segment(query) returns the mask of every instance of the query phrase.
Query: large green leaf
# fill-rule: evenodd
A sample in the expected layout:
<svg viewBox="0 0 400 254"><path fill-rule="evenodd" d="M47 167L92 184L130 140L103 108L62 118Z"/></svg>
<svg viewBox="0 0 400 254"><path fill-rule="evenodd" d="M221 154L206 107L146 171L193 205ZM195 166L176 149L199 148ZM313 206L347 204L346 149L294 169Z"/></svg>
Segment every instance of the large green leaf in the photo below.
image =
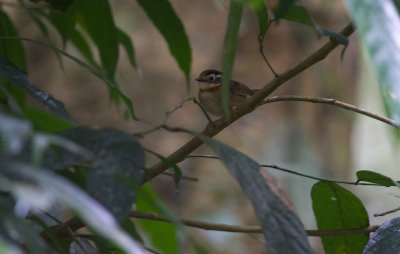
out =
<svg viewBox="0 0 400 254"><path fill-rule="evenodd" d="M399 87L400 73L400 42L399 38L400 24L399 14L392 0L382 0L378 1L372 0L345 0L346 5L350 15L355 24L358 33L371 59L380 87L381 94L387 112L390 117L396 121L400 121L400 91Z"/></svg>
<svg viewBox="0 0 400 254"><path fill-rule="evenodd" d="M400 218L395 218L382 224L377 230L374 234L372 234L362 254L385 254L400 253L400 233L399 235L400 227Z"/></svg>
<svg viewBox="0 0 400 254"><path fill-rule="evenodd" d="M324 230L339 229L345 229L360 228L369 226L369 221L367 212L362 203L356 196L349 191L332 182L327 182L321 181L313 185L311 193L314 213L317 221L318 229ZM335 253L361 253L368 240L368 234L359 234L357 235L330 236L322 237L322 240L326 254Z"/></svg>
<svg viewBox="0 0 400 254"><path fill-rule="evenodd" d="M229 118L229 89L229 84L231 79L234 63L236 47L237 43L238 35L244 3L240 1L231 0L230 5L228 19L228 24L226 29L224 45L222 64L222 73L223 71L222 80L222 86L221 93L223 106L225 115Z"/></svg>
<svg viewBox="0 0 400 254"><path fill-rule="evenodd" d="M268 253L313 253L307 239L307 235L301 222L295 213L283 204L283 203L271 190L262 176L259 171L259 166L254 160L234 149L213 139L203 136L199 136L220 158L231 174L238 182L246 195L250 200L263 230L268 250Z"/></svg>
<svg viewBox="0 0 400 254"><path fill-rule="evenodd" d="M177 232L176 225L169 223L140 219L138 219L141 227L145 230L150 238L152 245L163 253L168 254L173 254L178 253L179 247L178 237ZM166 217L172 218L172 220L176 220L171 214L167 207L162 201L158 195L147 185L143 185L140 190L139 196L137 200L136 205L138 211L154 212L165 216Z"/></svg>
<svg viewBox="0 0 400 254"><path fill-rule="evenodd" d="M80 127L61 132L60 135L80 145L93 153L96 158L93 164L90 166L87 178L87 187L90 194L112 212L119 222L126 218L137 195L135 191L131 188L131 185L138 187L141 182L141 175L140 170L144 169L144 152L140 144L129 134L115 129L107 128L96 130L84 127Z"/></svg>
<svg viewBox="0 0 400 254"><path fill-rule="evenodd" d="M28 165L14 162L1 162L2 174L7 176L7 178L2 177L2 187L7 189L15 195L22 206L29 208L34 208L44 210L48 209L51 204L56 201L64 204L73 210L89 227L100 235L113 242L127 253L146 253L142 247L122 231L114 217L102 206L84 192L64 179L48 171ZM32 192L38 192L37 200L32 200Z"/></svg>
<svg viewBox="0 0 400 254"><path fill-rule="evenodd" d="M53 114L69 122L73 122L70 117L62 102L56 99L49 94L41 90L29 82L28 78L24 72L6 59L0 57L0 77L17 86L47 107Z"/></svg>
<svg viewBox="0 0 400 254"><path fill-rule="evenodd" d="M172 55L176 60L180 68L184 72L187 82L187 86L189 86L189 78L191 66L191 60L192 60L190 44L183 25L180 20L175 13L171 5L168 0L154 0L150 1L146 0L137 0L140 5L144 10L157 28L163 36L167 43L170 51ZM159 61L156 58L155 61Z"/></svg>

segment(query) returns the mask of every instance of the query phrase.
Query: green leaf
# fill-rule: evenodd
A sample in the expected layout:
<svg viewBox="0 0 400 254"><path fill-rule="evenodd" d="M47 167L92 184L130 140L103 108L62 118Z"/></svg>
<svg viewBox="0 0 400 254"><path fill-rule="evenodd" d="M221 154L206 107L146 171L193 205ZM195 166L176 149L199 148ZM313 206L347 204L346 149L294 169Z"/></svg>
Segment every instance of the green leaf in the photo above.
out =
<svg viewBox="0 0 400 254"><path fill-rule="evenodd" d="M311 17L307 9L302 6L294 5L292 5L285 13L282 17L282 19L283 19L301 24L309 26L314 28L315 26L314 22Z"/></svg>
<svg viewBox="0 0 400 254"><path fill-rule="evenodd" d="M132 67L137 68L137 66L135 58L135 54L132 42L128 34L127 34L123 31L121 29L117 28L118 29L119 41L125 49L126 52L129 60L132 66Z"/></svg>
<svg viewBox="0 0 400 254"><path fill-rule="evenodd" d="M369 226L369 221L367 212L362 203L355 195L335 183L321 181L313 185L311 192L314 213L317 221L318 229L324 230L360 228ZM368 240L368 233L364 234L335 236L331 236L321 237L326 254L335 253L361 253Z"/></svg>
<svg viewBox="0 0 400 254"><path fill-rule="evenodd" d="M2 173L7 174L7 178L1 177L3 187L6 186L3 182L7 179L24 179L23 181L13 180L8 180L9 191L20 197L24 195L30 195L28 187L40 193L40 198L48 202L43 204L42 210L46 210L51 203L56 201L64 204L73 210L89 227L100 235L108 239L128 253L146 253L144 249L135 241L130 238L126 233L122 231L114 217L102 206L84 192L64 179L48 171L28 165L19 163L5 163L1 163ZM39 200L35 200L31 204L38 205Z"/></svg>
<svg viewBox="0 0 400 254"><path fill-rule="evenodd" d="M263 0L247 0L247 1L255 11L258 19L259 25L259 34L258 36L259 40L263 40L268 28L268 21L269 23L268 16L268 12L265 4Z"/></svg>
<svg viewBox="0 0 400 254"><path fill-rule="evenodd" d="M137 188L140 185L142 178L140 171L144 168L144 152L140 144L129 134L115 129L107 128L94 130L84 127L80 127L61 132L60 135L80 145L93 153L96 157L95 162L90 166L87 178L87 188L89 193L97 200L112 212L119 222L124 220L131 209L131 207L136 198L137 194L129 185L133 185Z"/></svg>
<svg viewBox="0 0 400 254"><path fill-rule="evenodd" d="M72 121L62 102L54 98L49 94L41 90L29 82L28 78L24 72L16 66L4 58L0 57L0 77L15 85L16 85L30 95L35 99L40 102L44 105L55 115L67 121L72 123Z"/></svg>
<svg viewBox="0 0 400 254"><path fill-rule="evenodd" d="M98 0L94 1L90 0L78 0L80 1L75 1L71 7L74 9L75 13L78 17L78 21L89 35L96 45L99 51L101 61L103 66L107 72L108 76L113 79L115 75L115 72L118 59L118 31L115 25L109 3L107 0Z"/></svg>
<svg viewBox="0 0 400 254"><path fill-rule="evenodd" d="M26 69L26 65L25 52L22 43L19 41L12 41L2 40L0 43L0 57L3 57L14 64L20 69L24 70ZM16 29L12 22L7 15L7 14L0 10L0 37L9 36L19 36Z"/></svg>
<svg viewBox="0 0 400 254"><path fill-rule="evenodd" d="M281 19L292 6L294 4L295 0L279 0L277 7L278 8L274 8L273 10L275 17L275 19Z"/></svg>
<svg viewBox="0 0 400 254"><path fill-rule="evenodd" d="M150 1L146 0L137 0L137 1L147 14L148 16L163 36L167 43L170 51L172 55L176 60L180 68L185 75L187 83L187 87L189 87L189 78L191 66L191 60L192 60L190 44L183 25L180 20L175 13L171 5L168 0L154 0ZM158 59L154 60L158 62Z"/></svg>
<svg viewBox="0 0 400 254"><path fill-rule="evenodd" d="M56 117L51 114L34 108L26 107L23 110L23 114L28 118L34 127L35 131L52 132L59 131L69 129L74 127L72 124L62 119Z"/></svg>
<svg viewBox="0 0 400 254"><path fill-rule="evenodd" d="M240 27L241 19L243 8L244 2L231 0L230 5L228 19L228 24L226 29L224 45L222 64L223 64L222 69L222 87L221 92L223 107L226 116L229 120L230 115L229 108L229 86L233 70L233 68L237 43L239 27Z"/></svg>
<svg viewBox="0 0 400 254"><path fill-rule="evenodd" d="M357 182L363 181L364 182L374 183L383 186L387 186L387 187L391 186L395 186L392 179L391 178L376 172L364 170L360 171L358 171L356 172L357 178Z"/></svg>
<svg viewBox="0 0 400 254"><path fill-rule="evenodd" d="M376 232L372 234L362 254L370 254L383 253L387 254L394 253L400 253L400 236L398 232L400 231L400 218L394 218L384 223L378 228Z"/></svg>
<svg viewBox="0 0 400 254"><path fill-rule="evenodd" d="M4 114L0 112L0 155L4 151L11 154L18 154L23 148L25 143L29 137L32 133L32 127L30 123L21 119Z"/></svg>
<svg viewBox="0 0 400 254"><path fill-rule="evenodd" d="M400 66L400 42L397 31L400 31L400 17L392 0L382 0L378 1L370 0L346 0L345 2L350 16L354 22L358 33L370 57L379 83L381 94L388 116L399 123L400 119L400 90L397 86L400 79L400 69L397 67Z"/></svg>
<svg viewBox="0 0 400 254"><path fill-rule="evenodd" d="M142 219L138 219L140 225L147 233L150 238L152 245L162 253L168 254L172 254L179 253L179 245L177 231L175 226L179 224L172 215L171 211L167 207L161 200L159 196L147 185L143 185L140 190L139 196L136 202L137 211L154 212L163 215L168 218L172 218L171 219L176 222L174 224L158 221L154 221Z"/></svg>
<svg viewBox="0 0 400 254"><path fill-rule="evenodd" d="M307 239L307 235L301 222L295 213L284 205L280 199L273 193L259 171L259 166L254 160L234 149L213 139L203 136L199 136L214 152L221 160L231 174L238 182L246 195L250 200L263 230L268 250L268 253L313 253Z"/></svg>

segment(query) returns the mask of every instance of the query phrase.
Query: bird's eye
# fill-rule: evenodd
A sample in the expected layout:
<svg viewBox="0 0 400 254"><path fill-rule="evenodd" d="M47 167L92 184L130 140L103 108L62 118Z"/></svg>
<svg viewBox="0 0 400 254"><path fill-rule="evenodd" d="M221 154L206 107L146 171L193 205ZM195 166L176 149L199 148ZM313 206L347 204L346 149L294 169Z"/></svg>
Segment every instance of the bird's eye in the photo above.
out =
<svg viewBox="0 0 400 254"><path fill-rule="evenodd" d="M216 80L216 76L213 74L211 74L209 78L211 82L212 81L215 81Z"/></svg>

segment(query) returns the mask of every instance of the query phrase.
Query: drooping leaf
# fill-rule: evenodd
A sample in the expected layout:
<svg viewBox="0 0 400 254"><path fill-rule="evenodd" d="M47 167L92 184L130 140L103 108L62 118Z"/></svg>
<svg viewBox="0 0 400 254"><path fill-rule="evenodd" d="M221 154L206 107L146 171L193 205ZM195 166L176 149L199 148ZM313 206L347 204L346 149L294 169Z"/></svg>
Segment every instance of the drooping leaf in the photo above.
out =
<svg viewBox="0 0 400 254"><path fill-rule="evenodd" d="M380 185L389 187L390 186L396 186L391 178L376 172L364 170L362 170L356 172L357 178L357 182L363 181L364 182L374 183Z"/></svg>
<svg viewBox="0 0 400 254"><path fill-rule="evenodd" d="M69 115L62 102L58 100L53 97L48 93L41 90L29 82L28 78L24 72L16 66L4 58L0 57L0 77L17 86L47 107L53 114L67 121L73 123Z"/></svg>
<svg viewBox="0 0 400 254"><path fill-rule="evenodd" d="M400 41L398 37L398 31L400 31L400 21L399 14L392 0L382 0L378 1L370 0L346 0L345 2L350 16L354 22L361 39L369 55L379 83L381 94L388 116L396 121L400 121L400 90L398 84L400 77L400 69L397 67L400 66Z"/></svg>
<svg viewBox="0 0 400 254"><path fill-rule="evenodd" d="M101 61L102 65L111 79L114 79L116 67L118 59L118 31L113 19L113 17L109 3L107 0L98 0L94 1L90 0L81 0L77 1L74 1L72 7L74 10L78 21L88 34L96 45L99 51Z"/></svg>
<svg viewBox="0 0 400 254"><path fill-rule="evenodd" d="M48 171L28 165L14 162L1 162L2 173L7 175L10 187L8 191L20 195L25 195L30 193L25 189L27 184L41 193L41 198L53 202L57 200L73 210L87 225L88 227L107 239L113 242L127 253L146 253L146 251L135 241L129 237L126 233L122 231L114 217L101 205L85 193L64 179ZM16 179L24 179L22 182ZM47 252L39 252L42 253L49 253ZM45 206L43 210L47 209Z"/></svg>
<svg viewBox="0 0 400 254"><path fill-rule="evenodd" d="M369 221L367 212L362 203L354 194L336 184L336 183L321 181L313 185L311 193L314 213L317 221L318 229L324 230L335 229L345 229L360 228L369 226ZM322 238L323 245L326 253L361 253L368 240L368 234L360 234L356 235L328 236Z"/></svg>
<svg viewBox="0 0 400 254"><path fill-rule="evenodd" d="M363 254L371 254L382 253L382 254L399 253L400 251L400 236L398 232L400 231L400 218L394 218L384 223L378 228L376 232L372 234L364 250L363 249Z"/></svg>
<svg viewBox="0 0 400 254"><path fill-rule="evenodd" d="M150 238L152 246L157 249L163 253L168 254L174 254L178 253L179 248L179 244L176 226L178 223L171 213L167 207L162 201L158 195L147 185L143 185L140 190L139 196L137 200L136 205L138 211L152 212L160 214L175 221L175 226L174 224L157 221L146 220L142 219L138 219L140 225L144 230Z"/></svg>
<svg viewBox="0 0 400 254"><path fill-rule="evenodd" d="M285 13L282 17L282 19L283 19L294 22L309 26L314 28L315 27L314 22L311 17L307 9L302 6L296 5L292 5Z"/></svg>
<svg viewBox="0 0 400 254"><path fill-rule="evenodd" d="M294 4L295 0L279 0L277 3L277 5L273 10L275 17L275 19L281 19L291 7Z"/></svg>
<svg viewBox="0 0 400 254"><path fill-rule="evenodd" d="M224 48L223 52L222 65L222 86L221 93L224 112L227 118L229 118L229 85L231 78L233 70L238 35L244 3L240 1L235 1L231 0L230 5L228 19L228 23L225 34Z"/></svg>
<svg viewBox="0 0 400 254"><path fill-rule="evenodd" d="M13 63L15 65L20 69L25 70L26 66L25 51L21 42L17 41L1 40L0 43L0 57L2 57ZM18 36L17 30L10 19L6 13L0 10L0 37L11 36Z"/></svg>
<svg viewBox="0 0 400 254"><path fill-rule="evenodd" d="M136 60L135 58L135 54L133 46L132 41L129 36L129 35L125 33L125 32L118 28L119 41L125 49L126 52L129 60L132 66L132 67L137 68Z"/></svg>
<svg viewBox="0 0 400 254"><path fill-rule="evenodd" d="M115 217L120 221L124 220L128 214L131 207L137 196L135 191L129 185L139 186L141 182L141 175L140 170L144 169L144 154L143 149L139 143L129 134L115 129L107 128L96 130L84 127L80 127L61 132L60 135L80 145L93 153L96 158L95 162L90 166L87 178L87 187L90 194L112 212Z"/></svg>
<svg viewBox="0 0 400 254"><path fill-rule="evenodd" d="M247 0L252 7L255 11L258 19L259 27L259 33L258 37L261 41L264 37L267 31L268 27L268 21L269 23L268 16L268 12L265 4L263 0Z"/></svg>
<svg viewBox="0 0 400 254"><path fill-rule="evenodd" d="M163 36L167 43L170 51L172 55L178 63L178 65L183 72L186 78L187 83L187 87L189 87L189 78L191 67L191 60L192 60L190 44L183 25L182 23L176 14L168 0L154 0L150 1L144 0L137 0L137 1L147 14L148 16Z"/></svg>
<svg viewBox="0 0 400 254"><path fill-rule="evenodd" d="M219 157L233 177L237 180L245 194L250 200L263 230L268 250L268 253L313 253L307 239L307 235L301 222L295 213L283 204L283 203L271 190L260 173L258 164L253 160L247 156L232 148L213 139L203 136L199 136Z"/></svg>
<svg viewBox="0 0 400 254"><path fill-rule="evenodd" d="M56 117L44 111L39 110L34 108L27 107L23 109L23 113L30 121L36 131L51 132L60 131L75 127L72 124L62 119Z"/></svg>

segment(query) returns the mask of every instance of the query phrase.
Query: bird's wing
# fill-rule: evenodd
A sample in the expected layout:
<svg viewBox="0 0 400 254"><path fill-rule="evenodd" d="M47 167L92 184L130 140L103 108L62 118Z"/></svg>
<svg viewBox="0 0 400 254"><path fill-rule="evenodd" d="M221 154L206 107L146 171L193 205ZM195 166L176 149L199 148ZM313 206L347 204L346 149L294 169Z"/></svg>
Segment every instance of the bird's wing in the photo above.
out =
<svg viewBox="0 0 400 254"><path fill-rule="evenodd" d="M254 95L254 91L253 90L249 88L245 85L239 82L235 81L232 80L230 85L230 89L231 93L233 93L240 96L246 97Z"/></svg>

